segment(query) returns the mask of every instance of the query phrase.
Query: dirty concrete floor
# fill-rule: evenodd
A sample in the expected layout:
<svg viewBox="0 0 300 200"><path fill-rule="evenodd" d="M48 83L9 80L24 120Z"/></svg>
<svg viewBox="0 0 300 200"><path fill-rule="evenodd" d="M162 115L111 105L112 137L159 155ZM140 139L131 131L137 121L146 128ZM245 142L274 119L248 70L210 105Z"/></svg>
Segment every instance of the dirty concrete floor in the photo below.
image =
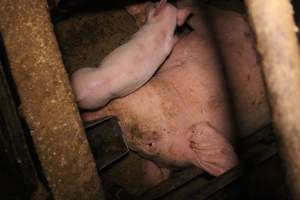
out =
<svg viewBox="0 0 300 200"><path fill-rule="evenodd" d="M137 31L137 27L133 18L124 10L115 10L113 11L107 11L92 13L87 13L79 14L64 21L59 22L55 25L55 29L62 53L65 66L70 74L76 70L83 67L97 67L101 61L107 54L120 45L126 42L131 36L131 35Z"/></svg>

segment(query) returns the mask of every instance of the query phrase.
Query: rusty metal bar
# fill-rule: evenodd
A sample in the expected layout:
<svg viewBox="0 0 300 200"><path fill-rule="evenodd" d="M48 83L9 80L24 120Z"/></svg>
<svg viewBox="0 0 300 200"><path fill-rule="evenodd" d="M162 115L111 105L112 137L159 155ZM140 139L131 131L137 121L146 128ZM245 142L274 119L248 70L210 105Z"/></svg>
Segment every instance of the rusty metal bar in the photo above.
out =
<svg viewBox="0 0 300 200"><path fill-rule="evenodd" d="M287 181L290 192L294 199L300 199L300 57L300 53L296 36L296 27L293 18L293 9L289 0L245 0L250 19L257 37L257 48L263 58L263 70L269 95L272 111L273 122L276 129L276 133L279 144L280 154L287 172Z"/></svg>
<svg viewBox="0 0 300 200"><path fill-rule="evenodd" d="M21 102L21 106L26 120L31 130L32 137L42 168L54 197L54 199L104 199L103 193L95 165L77 109L73 99L68 77L65 71L48 12L47 0L0 0L0 28L9 62L11 71L17 87Z"/></svg>

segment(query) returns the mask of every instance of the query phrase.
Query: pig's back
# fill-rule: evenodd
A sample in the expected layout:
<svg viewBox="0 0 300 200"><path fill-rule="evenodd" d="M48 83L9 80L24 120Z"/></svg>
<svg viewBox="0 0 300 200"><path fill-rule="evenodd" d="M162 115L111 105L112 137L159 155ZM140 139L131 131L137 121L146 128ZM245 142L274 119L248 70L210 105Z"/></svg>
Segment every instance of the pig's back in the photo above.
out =
<svg viewBox="0 0 300 200"><path fill-rule="evenodd" d="M136 137L139 141L141 137L147 140L147 134L150 138L152 133L157 133L161 134L168 133L176 134L183 131L189 123L189 118L185 111L186 109L184 104L182 104L182 99L171 83L159 76L152 78L152 80L141 88L128 96L114 100L104 108L97 112L93 113L88 113L83 116L85 120L92 120L111 115L117 116L118 118L129 143L135 143Z"/></svg>
<svg viewBox="0 0 300 200"><path fill-rule="evenodd" d="M191 32L176 45L170 57L163 66L156 78L164 79L172 88L180 99L178 102L182 108L182 115L185 115L188 119L188 126L204 121L208 121L210 123L221 133L229 139L233 139L232 134L233 131L231 114L229 106L226 84L223 75L223 69L218 61L218 57L212 42L208 38L203 39L203 35L200 35L195 32Z"/></svg>
<svg viewBox="0 0 300 200"><path fill-rule="evenodd" d="M223 77L216 55L211 44L206 40L202 40L194 31L182 39L175 47L170 57L155 76L143 87L126 97L114 100L99 112L85 115L85 119L91 120L101 116L112 115L118 116L128 139L133 142L134 138L141 134L146 135L155 132L162 134L172 133L173 134L185 134L188 129L195 124L200 122L207 121L228 138L231 138L230 134L232 133L231 116L228 106L226 91Z"/></svg>

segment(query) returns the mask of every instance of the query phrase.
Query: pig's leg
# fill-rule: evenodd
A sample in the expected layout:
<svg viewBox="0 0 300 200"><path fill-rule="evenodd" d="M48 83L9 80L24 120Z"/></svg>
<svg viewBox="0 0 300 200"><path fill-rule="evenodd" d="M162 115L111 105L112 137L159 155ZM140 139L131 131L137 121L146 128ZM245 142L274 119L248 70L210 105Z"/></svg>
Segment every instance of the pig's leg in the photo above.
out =
<svg viewBox="0 0 300 200"><path fill-rule="evenodd" d="M145 170L145 174L144 178L147 183L153 186L155 186L157 185L168 178L170 173L170 170L166 168L162 168L155 164L154 162L150 161L146 161L145 165L144 166Z"/></svg>
<svg viewBox="0 0 300 200"><path fill-rule="evenodd" d="M222 136L222 134L218 133L215 128L214 128L207 122L203 122L193 125L189 130L189 134L191 135L190 140L190 147L192 151L191 155L187 156L191 159L190 161L195 165L201 168L207 172L212 175L217 176L222 174L233 167L238 164L238 160L232 146L227 139Z"/></svg>

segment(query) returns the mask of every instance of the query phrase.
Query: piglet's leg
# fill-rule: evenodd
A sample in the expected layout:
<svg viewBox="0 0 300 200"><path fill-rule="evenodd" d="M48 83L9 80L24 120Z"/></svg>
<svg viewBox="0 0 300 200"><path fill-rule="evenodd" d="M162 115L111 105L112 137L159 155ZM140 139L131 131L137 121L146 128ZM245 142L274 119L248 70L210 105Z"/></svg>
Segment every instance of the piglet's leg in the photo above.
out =
<svg viewBox="0 0 300 200"><path fill-rule="evenodd" d="M238 164L238 160L232 146L229 141L225 138L214 128L207 122L202 122L192 126L189 130L191 135L190 140L190 147L193 153L189 157L191 158L191 162L198 167L201 168L210 174L216 176L218 176L222 174L233 167Z"/></svg>

